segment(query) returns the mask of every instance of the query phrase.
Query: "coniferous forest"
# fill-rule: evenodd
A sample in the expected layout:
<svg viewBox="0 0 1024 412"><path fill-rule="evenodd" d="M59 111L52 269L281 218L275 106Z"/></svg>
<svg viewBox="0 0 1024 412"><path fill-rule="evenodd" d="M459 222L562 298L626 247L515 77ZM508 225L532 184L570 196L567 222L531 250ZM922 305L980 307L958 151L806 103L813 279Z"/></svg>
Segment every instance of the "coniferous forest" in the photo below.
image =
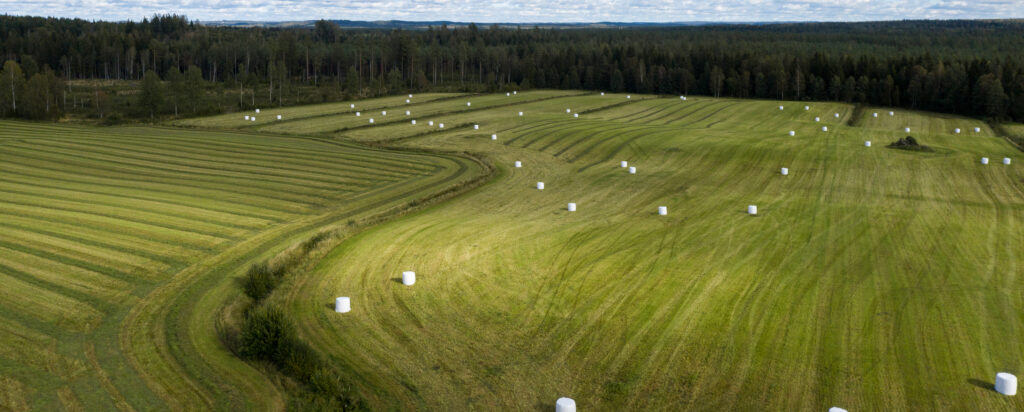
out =
<svg viewBox="0 0 1024 412"><path fill-rule="evenodd" d="M0 57L4 62L0 80L0 116L55 120L68 113L96 118L112 115L139 118L185 116L422 90L483 91L538 88L582 89L664 94L693 94L728 97L851 102L961 114L993 120L1024 120L1024 21L925 21L608 28L545 28L493 26L428 27L422 30L346 29L324 20L309 28L239 28L206 26L177 15L156 16L137 22L93 22L77 19L0 16Z"/></svg>

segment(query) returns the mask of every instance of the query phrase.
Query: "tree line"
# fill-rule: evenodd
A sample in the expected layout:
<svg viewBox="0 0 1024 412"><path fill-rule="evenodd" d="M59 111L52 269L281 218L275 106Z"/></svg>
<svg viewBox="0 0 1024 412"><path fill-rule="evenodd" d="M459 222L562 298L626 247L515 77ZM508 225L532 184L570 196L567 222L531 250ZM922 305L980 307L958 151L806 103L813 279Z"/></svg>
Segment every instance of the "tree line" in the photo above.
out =
<svg viewBox="0 0 1024 412"><path fill-rule="evenodd" d="M89 99L84 108L101 112L112 97L132 96L134 116L184 115L309 102L308 93L325 99L383 94L409 90L495 90L511 88L561 88L649 93L851 102L954 113L1000 120L1024 121L1024 62L1019 52L1024 44L1024 21L916 21L861 23L818 23L645 28L565 29L512 28L493 26L429 27L422 30L343 29L323 19L308 28L241 28L205 26L176 15L158 15L140 22L92 22L76 19L0 16L0 55L6 62L0 77L0 115L39 118L58 117L65 111L79 109L78 98ZM82 78L132 82L136 90L120 93L75 91L67 86ZM68 91L74 95L69 108Z"/></svg>

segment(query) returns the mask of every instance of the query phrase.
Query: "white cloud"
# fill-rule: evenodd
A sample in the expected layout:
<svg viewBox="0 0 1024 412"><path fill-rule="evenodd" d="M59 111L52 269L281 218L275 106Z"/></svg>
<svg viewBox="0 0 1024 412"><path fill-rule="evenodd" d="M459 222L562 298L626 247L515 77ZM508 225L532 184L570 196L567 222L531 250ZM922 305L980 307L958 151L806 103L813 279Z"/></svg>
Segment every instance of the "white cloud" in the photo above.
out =
<svg viewBox="0 0 1024 412"><path fill-rule="evenodd" d="M157 13L177 13L201 20L260 20L265 21L329 19L368 20L446 20L472 22L584 22L607 21L638 22L705 21L860 21L864 20L1017 18L1024 18L1024 0L912 0L900 1L878 0L751 0L747 1L729 0L602 0L578 2L543 0L351 0L340 2L325 0L65 0L46 1L25 0L0 0L0 10L11 15L35 15L110 20L139 20Z"/></svg>

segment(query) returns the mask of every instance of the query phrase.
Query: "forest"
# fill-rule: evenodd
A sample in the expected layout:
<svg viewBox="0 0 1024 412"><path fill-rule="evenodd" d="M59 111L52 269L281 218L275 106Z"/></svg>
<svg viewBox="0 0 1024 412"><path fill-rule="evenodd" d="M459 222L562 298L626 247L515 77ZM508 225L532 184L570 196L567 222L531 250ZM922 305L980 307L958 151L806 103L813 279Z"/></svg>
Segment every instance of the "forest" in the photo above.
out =
<svg viewBox="0 0 1024 412"><path fill-rule="evenodd" d="M526 27L431 27L425 30L345 29L323 19L310 28L242 28L206 26L179 15L157 15L138 22L110 22L4 15L0 17L0 91L0 116L53 120L69 114L95 118L111 115L138 118L179 117L414 91L487 91L539 88L577 89L660 94L692 94L726 97L850 102L961 114L997 121L1024 121L1024 20L920 21L566 29Z"/></svg>

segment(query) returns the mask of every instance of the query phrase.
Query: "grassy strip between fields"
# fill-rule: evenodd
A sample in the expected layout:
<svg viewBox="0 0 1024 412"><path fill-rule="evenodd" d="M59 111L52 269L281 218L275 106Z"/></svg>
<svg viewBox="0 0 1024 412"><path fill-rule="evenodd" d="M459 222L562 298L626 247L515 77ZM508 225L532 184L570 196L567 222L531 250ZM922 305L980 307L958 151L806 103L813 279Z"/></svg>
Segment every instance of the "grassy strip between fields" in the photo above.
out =
<svg viewBox="0 0 1024 412"><path fill-rule="evenodd" d="M294 323L278 305L269 301L276 288L291 277L308 273L327 253L359 231L419 210L470 191L490 180L497 170L489 161L468 153L461 153L477 162L485 172L475 178L449 187L442 191L413 200L358 221L350 220L347 228L323 231L283 251L271 259L251 265L243 279L241 289L250 300L241 311L234 311L240 318L218 322L217 331L223 344L234 354L249 361L272 365L276 372L300 384L306 392L291 401L291 407L297 410L367 410L367 405L341 371L331 366L313 346L298 337Z"/></svg>

